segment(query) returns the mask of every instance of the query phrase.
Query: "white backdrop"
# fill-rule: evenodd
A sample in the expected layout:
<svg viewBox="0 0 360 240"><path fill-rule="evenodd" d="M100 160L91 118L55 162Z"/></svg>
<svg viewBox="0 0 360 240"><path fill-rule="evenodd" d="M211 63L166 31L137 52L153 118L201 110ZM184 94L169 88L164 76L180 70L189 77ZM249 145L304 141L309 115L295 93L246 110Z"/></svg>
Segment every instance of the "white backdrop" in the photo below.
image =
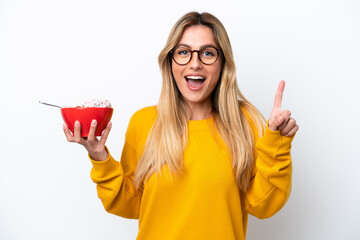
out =
<svg viewBox="0 0 360 240"><path fill-rule="evenodd" d="M49 1L45 0L0 0L0 95L1 99L0 210L0 239L136 239L138 221L125 219L106 213L102 206L90 177L91 165L83 148L76 144L67 143L62 130L62 121L59 110L38 104L38 100L63 105L71 104L91 98L109 99L114 106L113 127L107 144L115 158L119 159L129 118L137 109L157 103L161 85L161 78L156 59L174 22L188 11L208 11L218 17L226 28L231 40L236 62L239 85L244 95L268 117L279 80L286 80L283 104L285 109L290 109L299 123L300 129L293 143L293 186L291 196L286 206L272 218L263 220L250 217L248 227L248 239L360 239L359 223L360 207L359 141L360 65L360 1L323 1L313 0L291 1L187 1L150 1L138 2L75 0Z"/></svg>

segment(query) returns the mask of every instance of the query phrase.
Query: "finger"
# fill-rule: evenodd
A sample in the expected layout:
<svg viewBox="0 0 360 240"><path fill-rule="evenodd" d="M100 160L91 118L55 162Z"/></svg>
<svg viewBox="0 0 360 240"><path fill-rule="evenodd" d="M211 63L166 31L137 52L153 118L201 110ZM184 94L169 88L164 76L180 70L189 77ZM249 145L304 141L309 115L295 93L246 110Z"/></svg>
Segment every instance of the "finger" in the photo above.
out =
<svg viewBox="0 0 360 240"><path fill-rule="evenodd" d="M282 101L283 92L285 87L285 81L283 80L281 80L278 86L278 87L275 97L274 104L274 108L276 108L281 109Z"/></svg>
<svg viewBox="0 0 360 240"><path fill-rule="evenodd" d="M93 120L92 120L88 136L88 141L94 141L96 140L95 135L97 125L97 121L95 119Z"/></svg>
<svg viewBox="0 0 360 240"><path fill-rule="evenodd" d="M81 125L79 121L75 121L74 128L74 141L81 144L83 140L81 136Z"/></svg>
<svg viewBox="0 0 360 240"><path fill-rule="evenodd" d="M299 126L298 125L294 125L296 126L288 132L285 136L290 137L294 135L295 135L295 133L299 130Z"/></svg>
<svg viewBox="0 0 360 240"><path fill-rule="evenodd" d="M296 125L296 120L292 118L291 118L285 126L281 131L282 135L285 135L289 133Z"/></svg>
<svg viewBox="0 0 360 240"><path fill-rule="evenodd" d="M102 134L100 141L101 146L102 145L105 145L107 139L112 126L112 124L113 123L109 122L106 127L103 133Z"/></svg>
<svg viewBox="0 0 360 240"><path fill-rule="evenodd" d="M283 111L281 114L284 118L284 120L282 124L277 128L279 129L284 129L286 125L287 125L289 120L290 120L291 112L287 110Z"/></svg>
<svg viewBox="0 0 360 240"><path fill-rule="evenodd" d="M67 139L68 142L74 142L73 136L72 135L67 125L64 123L63 126L63 130Z"/></svg>

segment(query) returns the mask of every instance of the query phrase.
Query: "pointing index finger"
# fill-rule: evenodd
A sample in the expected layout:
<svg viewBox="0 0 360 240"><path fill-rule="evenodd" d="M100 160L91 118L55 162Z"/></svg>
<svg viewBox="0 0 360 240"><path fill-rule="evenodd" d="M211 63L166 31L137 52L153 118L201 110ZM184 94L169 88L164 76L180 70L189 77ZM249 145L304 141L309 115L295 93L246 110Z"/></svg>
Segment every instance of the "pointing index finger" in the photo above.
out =
<svg viewBox="0 0 360 240"><path fill-rule="evenodd" d="M282 98L285 85L285 81L283 80L281 80L278 86L278 87L275 97L274 104L274 108L278 108L281 109L282 102Z"/></svg>

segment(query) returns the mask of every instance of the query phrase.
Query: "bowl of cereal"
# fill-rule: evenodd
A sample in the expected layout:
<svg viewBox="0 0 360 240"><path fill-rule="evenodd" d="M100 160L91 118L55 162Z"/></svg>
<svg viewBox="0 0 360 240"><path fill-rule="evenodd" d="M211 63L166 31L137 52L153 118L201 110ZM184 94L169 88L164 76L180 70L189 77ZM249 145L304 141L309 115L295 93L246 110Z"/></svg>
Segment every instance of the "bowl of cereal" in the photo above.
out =
<svg viewBox="0 0 360 240"><path fill-rule="evenodd" d="M102 101L94 99L90 101L86 101L82 104L79 104L74 106L66 107L61 107L61 114L64 121L72 133L74 133L74 125L76 121L79 121L81 125L81 137L87 137L90 129L91 123L94 119L97 121L97 125L96 129L95 136L101 136L102 133L111 119L113 113L113 109L111 106L110 102L106 100Z"/></svg>

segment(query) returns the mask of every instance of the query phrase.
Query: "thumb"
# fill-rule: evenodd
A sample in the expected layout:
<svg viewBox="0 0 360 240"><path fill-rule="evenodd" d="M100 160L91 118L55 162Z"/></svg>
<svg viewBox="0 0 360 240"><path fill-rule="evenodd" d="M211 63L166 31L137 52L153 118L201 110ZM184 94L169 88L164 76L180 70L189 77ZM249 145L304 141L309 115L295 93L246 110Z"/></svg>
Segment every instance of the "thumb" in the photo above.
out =
<svg viewBox="0 0 360 240"><path fill-rule="evenodd" d="M268 126L271 131L277 131L278 129L283 123L285 119L282 115L281 113L280 115L278 115L274 117L270 118Z"/></svg>

